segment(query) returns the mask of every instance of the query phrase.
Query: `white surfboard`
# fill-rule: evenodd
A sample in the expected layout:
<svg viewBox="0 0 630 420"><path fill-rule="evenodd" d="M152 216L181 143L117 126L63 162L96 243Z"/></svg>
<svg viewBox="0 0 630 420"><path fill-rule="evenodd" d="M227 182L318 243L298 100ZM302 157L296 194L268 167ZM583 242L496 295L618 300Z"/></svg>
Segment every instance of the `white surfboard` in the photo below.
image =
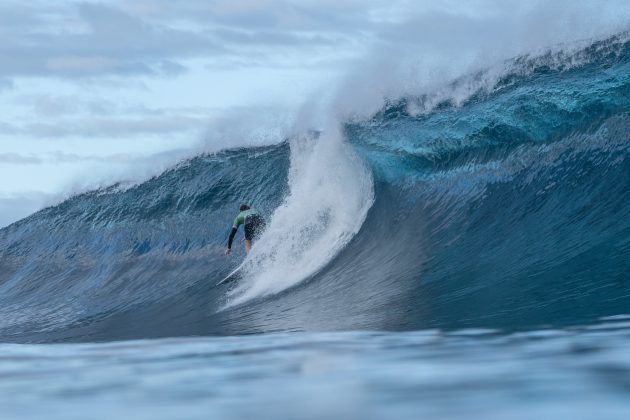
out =
<svg viewBox="0 0 630 420"><path fill-rule="evenodd" d="M223 279L216 284L217 286L226 282L231 279L241 270L245 263L245 261L244 261L232 271Z"/></svg>

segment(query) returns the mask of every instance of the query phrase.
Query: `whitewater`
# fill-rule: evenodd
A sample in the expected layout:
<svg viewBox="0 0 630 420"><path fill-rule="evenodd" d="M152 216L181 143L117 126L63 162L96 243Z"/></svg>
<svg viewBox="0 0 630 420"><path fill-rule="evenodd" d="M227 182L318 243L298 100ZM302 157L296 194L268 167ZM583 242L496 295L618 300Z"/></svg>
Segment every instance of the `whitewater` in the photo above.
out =
<svg viewBox="0 0 630 420"><path fill-rule="evenodd" d="M546 49L514 43L509 34L497 43L515 47L453 59L457 66L446 68L439 57L422 65L397 58L399 52L376 51L374 61L342 80L332 93L323 93L268 130L262 140L242 127L252 124L233 115L228 120L244 143L229 140L216 150L199 149L149 179L84 191L0 230L0 410L6 417L99 418L126 416L153 418L208 417L382 418L386 416L468 418L530 418L538 416L623 419L629 415L630 271L630 39L626 28L615 26L557 40ZM257 207L268 220L267 228L246 257L238 234L232 257L223 256L229 226L242 202ZM244 260L238 281L216 284Z"/></svg>

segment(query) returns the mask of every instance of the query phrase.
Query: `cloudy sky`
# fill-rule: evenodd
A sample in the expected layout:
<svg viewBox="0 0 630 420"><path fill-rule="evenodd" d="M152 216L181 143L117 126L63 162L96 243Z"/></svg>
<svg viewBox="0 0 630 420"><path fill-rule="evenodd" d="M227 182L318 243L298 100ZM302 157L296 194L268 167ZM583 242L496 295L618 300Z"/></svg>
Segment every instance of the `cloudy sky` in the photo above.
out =
<svg viewBox="0 0 630 420"><path fill-rule="evenodd" d="M436 78L442 81L493 60L500 60L554 43L604 36L628 27L630 5L623 1L499 1L323 0L185 0L35 1L0 0L0 227L71 193L139 173L152 173L202 145L211 151L234 145L214 135L217 126L260 114L260 110L293 108L335 86L336 96L353 103L347 108L403 93L404 89L426 90Z"/></svg>

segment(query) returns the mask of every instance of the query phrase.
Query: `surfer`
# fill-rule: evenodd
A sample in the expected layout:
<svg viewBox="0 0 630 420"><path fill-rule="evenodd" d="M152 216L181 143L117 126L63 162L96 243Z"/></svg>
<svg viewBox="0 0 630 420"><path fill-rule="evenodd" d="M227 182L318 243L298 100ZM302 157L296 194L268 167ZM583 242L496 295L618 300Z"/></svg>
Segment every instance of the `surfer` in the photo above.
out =
<svg viewBox="0 0 630 420"><path fill-rule="evenodd" d="M228 239L228 244L224 255L229 255L231 251L231 248L234 237L237 232L238 228L241 224L244 224L245 240L245 249L248 254L250 252L252 244L252 240L256 238L261 234L265 227L265 221L256 209L250 208L247 204L243 204L239 208L240 212L235 219Z"/></svg>

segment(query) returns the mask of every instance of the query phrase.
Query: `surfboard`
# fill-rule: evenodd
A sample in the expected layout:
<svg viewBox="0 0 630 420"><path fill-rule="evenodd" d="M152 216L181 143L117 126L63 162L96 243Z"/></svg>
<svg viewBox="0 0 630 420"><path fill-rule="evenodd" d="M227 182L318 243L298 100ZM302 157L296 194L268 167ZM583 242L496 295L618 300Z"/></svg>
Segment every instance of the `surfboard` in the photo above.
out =
<svg viewBox="0 0 630 420"><path fill-rule="evenodd" d="M216 284L217 286L227 282L235 279L238 277L237 275L244 265L246 261L244 261L232 271L223 279Z"/></svg>

